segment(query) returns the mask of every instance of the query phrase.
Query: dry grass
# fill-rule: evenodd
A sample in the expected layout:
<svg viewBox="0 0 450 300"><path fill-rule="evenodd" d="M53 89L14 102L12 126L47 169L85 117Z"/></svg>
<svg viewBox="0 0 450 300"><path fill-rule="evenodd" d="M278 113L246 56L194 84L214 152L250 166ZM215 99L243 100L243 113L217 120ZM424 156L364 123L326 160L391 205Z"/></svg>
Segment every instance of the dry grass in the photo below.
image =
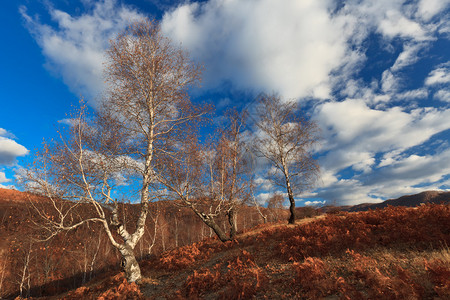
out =
<svg viewBox="0 0 450 300"><path fill-rule="evenodd" d="M238 237L236 241L224 243L212 239L171 250L141 264L144 277L139 286L125 283L121 274L97 282L66 294L63 299L95 298L108 299L120 299L126 297L133 299L233 299L424 299L449 299L450 291L450 239L450 207L442 205L428 205L417 209L391 208L383 210L301 220L295 225L274 224L262 226Z"/></svg>

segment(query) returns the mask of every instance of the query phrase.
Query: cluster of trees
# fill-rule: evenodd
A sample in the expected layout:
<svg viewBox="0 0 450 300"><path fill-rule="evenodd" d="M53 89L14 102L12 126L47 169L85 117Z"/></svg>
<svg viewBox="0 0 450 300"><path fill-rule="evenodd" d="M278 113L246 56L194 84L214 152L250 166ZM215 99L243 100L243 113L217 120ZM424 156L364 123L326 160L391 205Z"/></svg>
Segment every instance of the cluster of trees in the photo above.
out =
<svg viewBox="0 0 450 300"><path fill-rule="evenodd" d="M79 287L93 278L100 276L113 276L120 267L121 256L111 244L100 224L87 224L69 232L58 235L47 241L38 241L47 237L49 233L35 225L42 223L41 212L49 218L58 218L52 202L42 198L36 198L22 192L12 201L7 201L12 198L3 198L0 190L0 235L2 239L0 243L0 298L31 297L39 297L57 295ZM170 250L210 239L216 234L187 207L178 207L172 204L173 201L156 201L149 204L149 217L146 221L144 234L136 245L134 252L138 261L153 259L162 255L166 258ZM238 208L237 225L238 231L245 231L262 223L262 218L258 210L271 222L288 219L287 209L274 209L244 205ZM129 227L137 221L140 204L119 203L119 215ZM96 214L94 207L88 203L78 205L73 217L86 218ZM223 228L227 228L227 215L217 217L216 222ZM31 208L29 203L33 204L38 210ZM175 267L176 262L169 267Z"/></svg>
<svg viewBox="0 0 450 300"><path fill-rule="evenodd" d="M236 217L238 208L244 201L256 203L255 177L262 172L256 170L256 161L264 160L267 167L264 176L276 185L283 187L290 203L290 223L295 223L295 195L310 187L317 180L319 168L310 151L318 140L316 123L299 116L298 109L294 101L286 101L276 94L259 96L251 107L244 111L228 111L226 125L203 141L198 134L198 128L205 124L213 108L209 105L197 105L191 102L188 93L189 89L200 82L201 67L189 60L188 55L162 34L158 22L145 20L132 25L114 39L106 53L107 61L105 76L108 85L103 102L96 111L90 113L84 104L72 117L72 125L60 131L60 140L45 143L25 177L28 188L34 192L43 194L52 201L56 217L51 219L42 216L49 238L63 231L71 230L90 222L99 223L111 243L121 254L126 276L129 282L139 281L142 275L133 250L143 235L151 201L172 200L175 205L187 207L217 234L221 242L233 239L236 234ZM128 225L120 214L119 203L125 201L137 202L141 205L133 227ZM74 218L73 214L81 203L91 204L95 213L89 218ZM229 233L216 223L216 218L227 215Z"/></svg>

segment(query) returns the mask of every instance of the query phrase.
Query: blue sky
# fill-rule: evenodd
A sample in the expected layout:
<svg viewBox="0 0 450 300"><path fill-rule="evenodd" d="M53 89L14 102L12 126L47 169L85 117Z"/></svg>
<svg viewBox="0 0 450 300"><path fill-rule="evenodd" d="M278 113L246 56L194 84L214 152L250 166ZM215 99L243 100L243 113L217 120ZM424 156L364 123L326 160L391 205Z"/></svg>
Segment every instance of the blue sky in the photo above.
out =
<svg viewBox="0 0 450 300"><path fill-rule="evenodd" d="M261 92L276 92L284 97L297 99L305 112L318 123L322 130L323 141L316 154L322 170L322 177L316 189L299 198L299 205L325 200L342 204L373 202L431 189L450 190L450 0L401 1L397 0L302 1L248 0L171 1L87 0L2 1L0 13L0 29L3 41L0 53L0 187L15 187L14 173L29 162L42 141L56 136L55 128L82 96L94 108L103 87L102 70L102 54L111 38L131 21L146 17L159 19L165 34L188 50L193 59L205 65L202 88L193 92L193 98L214 102L217 107L241 105ZM262 201L275 190L264 178L259 178Z"/></svg>

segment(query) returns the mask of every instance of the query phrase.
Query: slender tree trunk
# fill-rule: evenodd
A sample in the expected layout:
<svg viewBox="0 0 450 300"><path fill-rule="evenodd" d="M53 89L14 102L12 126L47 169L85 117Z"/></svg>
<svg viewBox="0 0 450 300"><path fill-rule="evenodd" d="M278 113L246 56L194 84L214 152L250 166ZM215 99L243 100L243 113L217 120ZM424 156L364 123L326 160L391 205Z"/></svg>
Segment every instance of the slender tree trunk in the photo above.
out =
<svg viewBox="0 0 450 300"><path fill-rule="evenodd" d="M295 224L296 217L295 212L295 199L294 199L292 190L290 184L289 180L287 178L287 188L288 196L290 203L290 211L289 224Z"/></svg>
<svg viewBox="0 0 450 300"><path fill-rule="evenodd" d="M291 224L295 224L295 218L296 220L295 211L295 200L293 194L293 192L291 186L289 172L288 167L286 163L284 156L281 160L282 161L283 171L285 177L285 181L289 200L290 204L290 215L288 223Z"/></svg>

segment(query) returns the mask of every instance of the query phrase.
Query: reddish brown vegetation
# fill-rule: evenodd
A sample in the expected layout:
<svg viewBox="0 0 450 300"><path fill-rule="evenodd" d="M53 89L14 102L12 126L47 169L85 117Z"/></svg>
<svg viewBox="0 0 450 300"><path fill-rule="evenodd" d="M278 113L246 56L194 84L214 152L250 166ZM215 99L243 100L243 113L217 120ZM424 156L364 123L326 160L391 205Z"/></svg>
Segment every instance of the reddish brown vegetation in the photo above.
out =
<svg viewBox="0 0 450 300"><path fill-rule="evenodd" d="M280 241L275 250L274 255L279 255L289 260L301 260L311 256L335 255L344 252L348 249L365 250L376 246L393 247L409 247L413 245L417 250L426 249L431 246L438 247L443 243L450 244L450 206L442 205L428 205L415 209L406 209L402 207L389 207L383 210L363 212L357 214L345 213L341 215L331 215L324 219L304 226L279 230L275 233L268 231L262 234L268 235Z"/></svg>
<svg viewBox="0 0 450 300"><path fill-rule="evenodd" d="M144 299L139 287L136 283L128 283L124 276L124 273L119 273L119 274L110 278L95 286L91 287L81 287L71 292L66 295L61 297L61 299L68 300L84 299L88 298L93 298L93 295L96 295L95 299L102 300L143 299Z"/></svg>
<svg viewBox="0 0 450 300"><path fill-rule="evenodd" d="M212 291L216 291L218 299L249 299L256 295L267 282L267 277L260 267L255 263L253 256L249 252L242 250L239 255L226 263L222 263L217 264L211 269L207 268L203 268L195 272L187 278L181 290L177 292L177 295L182 298L196 299L201 298L206 294Z"/></svg>
<svg viewBox="0 0 450 300"><path fill-rule="evenodd" d="M444 261L440 259L435 259L431 261L425 261L425 268L428 274L431 278L432 284L433 282L435 292L443 299L449 298L450 292L450 261L448 260Z"/></svg>
<svg viewBox="0 0 450 300"><path fill-rule="evenodd" d="M365 203L353 206L347 208L348 210L353 212L358 211L364 211L370 209L384 208L388 206L398 206L415 207L424 204L450 204L450 192L436 191L426 191L421 193L412 195L408 195L395 199L390 199L380 203L370 204Z"/></svg>
<svg viewBox="0 0 450 300"><path fill-rule="evenodd" d="M46 199L42 197L33 195L15 190L0 188L0 203L8 202L12 204L25 203L29 203L30 200L37 201L46 201Z"/></svg>
<svg viewBox="0 0 450 300"><path fill-rule="evenodd" d="M450 264L448 248L440 250L447 254L444 259L436 259L436 250L450 242L450 207L443 205L430 205L412 209L391 207L387 209L355 214L334 215L299 226L274 226L266 225L267 229L246 234L227 247L222 247L212 241L175 250L163 255L160 259L177 267L178 273L172 278L186 278L182 285L172 284L171 290L176 290L172 297L185 298L210 298L214 299L229 298L244 299L255 298L292 298L319 299L329 296L337 296L341 299L431 299L438 297L444 298L448 295ZM287 253L284 247L290 247ZM162 295L171 294L166 291Z"/></svg>
<svg viewBox="0 0 450 300"><path fill-rule="evenodd" d="M35 226L36 216L26 206L3 202L0 206L0 231L5 233L0 256L0 265L3 297L18 294L21 281L23 296L60 294L58 298L70 299L93 298L105 299L202 298L218 299L233 298L239 299L262 298L290 299L294 298L317 299L328 297L346 299L445 299L450 292L450 221L450 207L445 205L425 205L414 209L394 207L360 213L343 213L302 221L298 225L264 224L237 236L237 240L224 243L208 237L209 231L188 211L160 203L160 217L158 222L157 241L150 258L141 262L144 278L140 285L126 283L123 272L117 275L119 257L103 238L93 234L94 227L84 227L44 243L32 241L28 237L40 232ZM243 207L238 226L241 230L262 221L255 209ZM151 221L142 245L135 251L144 258L148 257L147 245L151 240L154 225ZM127 205L122 208L127 218L133 218L133 205ZM164 222L173 222L176 217L183 229L166 226ZM92 273L89 265L94 256L100 244ZM86 286L78 287L91 278L95 278ZM173 249L164 252L162 239L165 235L164 247ZM179 245L188 244L175 249L175 236ZM65 288L74 289L65 295Z"/></svg>
<svg viewBox="0 0 450 300"><path fill-rule="evenodd" d="M205 241L181 247L175 249L161 254L159 261L161 267L170 270L180 270L192 265L196 262L209 258L211 253L215 251L215 247L211 247L211 240L207 240L209 241ZM220 250L222 243L217 243L217 245Z"/></svg>
<svg viewBox="0 0 450 300"><path fill-rule="evenodd" d="M104 234L99 235L98 224L86 225L69 232L60 234L45 243L35 240L45 237L46 231L38 226L43 222L30 202L32 200L49 218L53 217L50 202L21 192L1 189L0 194L0 261L0 297L20 295L20 287L22 283L22 296L44 296L58 294L71 289L76 288L102 273L115 272L119 269L120 256L110 244ZM153 244L155 229L154 219L148 217L145 234L135 249L135 255L141 259L147 258L178 246L187 245L209 238L214 234L188 209L176 207L167 202L151 203L150 215L157 220L156 237ZM206 242L187 246L186 253L193 253L191 258L185 258L184 262L171 258L169 252L163 255L167 260L160 264L164 267L168 266L172 269L185 266L201 257L207 258ZM243 207L237 218L238 230L243 231L264 221L254 207ZM121 213L131 224L136 217L137 205L121 205ZM86 206L80 206L74 215L75 218L92 213ZM283 211L276 215L281 218L287 218L287 211ZM218 219L222 223L228 222L225 215ZM185 254L174 254L183 258ZM199 252L195 252L195 247L199 247ZM269 220L274 220L274 216L270 216ZM178 251L184 251L182 247ZM267 208L264 213L268 214Z"/></svg>

